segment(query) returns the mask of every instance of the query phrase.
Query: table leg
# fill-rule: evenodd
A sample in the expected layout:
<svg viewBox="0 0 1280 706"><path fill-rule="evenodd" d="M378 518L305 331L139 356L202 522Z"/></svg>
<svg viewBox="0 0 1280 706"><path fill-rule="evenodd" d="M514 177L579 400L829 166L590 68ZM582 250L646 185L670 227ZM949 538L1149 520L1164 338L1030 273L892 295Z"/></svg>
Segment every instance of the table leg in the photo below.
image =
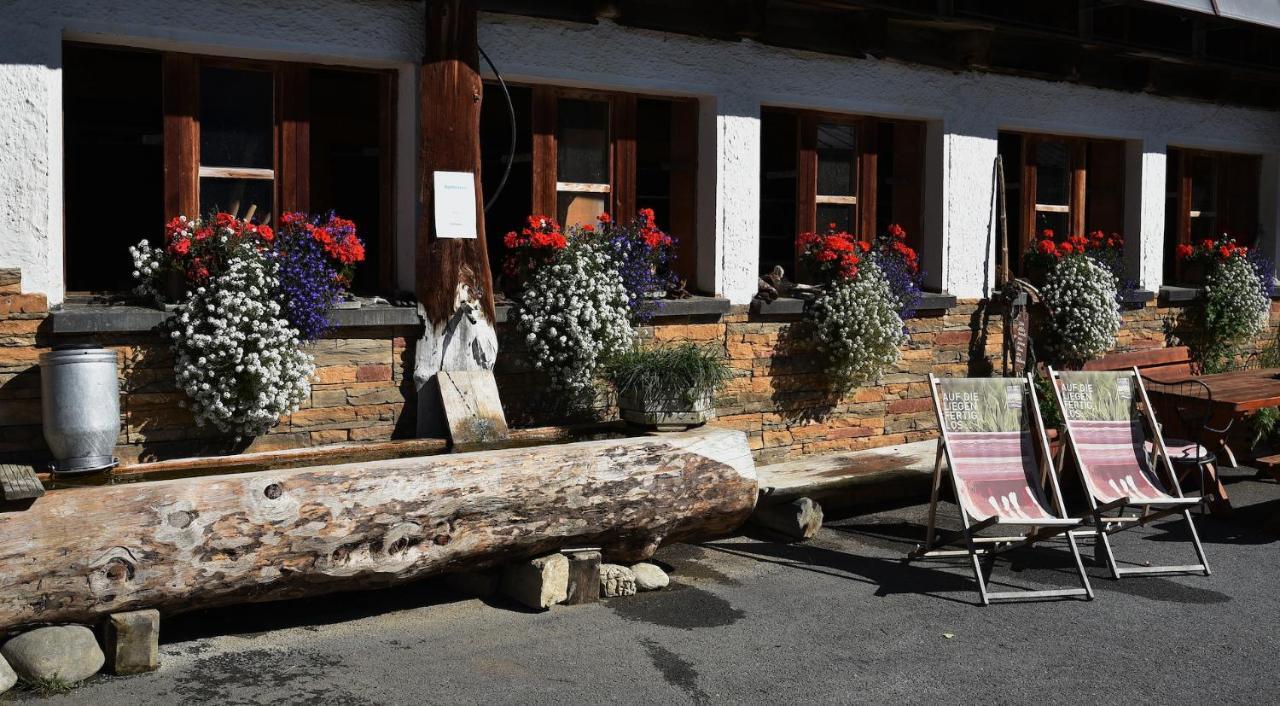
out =
<svg viewBox="0 0 1280 706"><path fill-rule="evenodd" d="M1231 512L1231 507L1227 490L1220 478L1216 464L1206 464L1205 475L1207 481L1201 489L1201 493L1211 493L1213 497L1209 504L1210 511L1216 516L1228 516Z"/></svg>

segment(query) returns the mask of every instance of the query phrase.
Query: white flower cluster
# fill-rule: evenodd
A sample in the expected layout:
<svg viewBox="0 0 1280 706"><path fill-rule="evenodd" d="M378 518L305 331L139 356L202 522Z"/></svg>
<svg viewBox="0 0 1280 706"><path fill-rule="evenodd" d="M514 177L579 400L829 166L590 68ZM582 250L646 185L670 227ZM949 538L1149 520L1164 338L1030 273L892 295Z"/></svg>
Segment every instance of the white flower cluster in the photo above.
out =
<svg viewBox="0 0 1280 706"><path fill-rule="evenodd" d="M241 437L261 434L276 424L281 416L295 412L310 393L310 379L314 371L313 358L300 349L299 335L282 316L280 304L270 297L275 285L274 265L247 246L243 255L231 259L226 270L192 293L171 323L171 345L175 355L175 374L178 385L188 394L198 425L212 424L220 430Z"/></svg>
<svg viewBox="0 0 1280 706"><path fill-rule="evenodd" d="M1041 291L1044 302L1050 312L1042 331L1042 343L1055 364L1078 363L1090 360L1112 348L1121 323L1120 309L1117 300L1117 278L1107 269L1088 257L1066 257L1057 263L1047 275L1045 284Z"/></svg>
<svg viewBox="0 0 1280 706"><path fill-rule="evenodd" d="M627 294L616 266L610 258L606 243L585 237L573 239L554 262L539 268L528 283L521 297L521 311L518 326L528 346L533 364L547 373L553 386L579 395L593 388L597 369L602 361L624 350L630 345L632 333L628 318Z"/></svg>
<svg viewBox="0 0 1280 706"><path fill-rule="evenodd" d="M906 340L903 323L896 310L897 303L881 270L870 258L863 260L854 278L837 281L828 292L816 300L806 313L807 320L814 326L819 349L826 357L828 374L842 387L878 378L885 367L895 364L900 356L899 348Z"/></svg>
<svg viewBox="0 0 1280 706"><path fill-rule="evenodd" d="M137 245L129 247L129 252L133 261L132 277L140 282L135 288L135 292L140 296L159 301L162 293L155 287L164 266L163 250L152 248L147 240L143 239Z"/></svg>
<svg viewBox="0 0 1280 706"><path fill-rule="evenodd" d="M1252 264L1243 257L1230 257L1211 269L1206 279L1204 332L1214 337L1227 347L1237 346L1247 343L1265 330L1269 320L1270 302L1261 290L1256 272Z"/></svg>

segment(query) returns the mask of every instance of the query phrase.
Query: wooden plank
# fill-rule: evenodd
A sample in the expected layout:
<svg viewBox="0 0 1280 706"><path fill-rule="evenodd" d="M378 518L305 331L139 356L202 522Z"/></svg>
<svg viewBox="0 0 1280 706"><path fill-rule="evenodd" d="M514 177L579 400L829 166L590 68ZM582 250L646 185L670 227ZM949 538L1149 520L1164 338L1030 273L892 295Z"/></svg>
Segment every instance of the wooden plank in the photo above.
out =
<svg viewBox="0 0 1280 706"><path fill-rule="evenodd" d="M743 432L706 428L684 433L309 468L70 489L23 512L0 514L0 631L36 623L91 622L111 613L148 608L173 613L220 605L273 600L398 584L464 567L477 569L573 547L601 547L606 557L629 563L650 557L661 543L720 536L739 527L753 511L759 489L750 452Z"/></svg>
<svg viewBox="0 0 1280 706"><path fill-rule="evenodd" d="M1173 363L1182 363L1190 361L1190 353L1189 348L1182 346L1176 346L1110 354L1101 358L1086 362L1083 367L1084 370L1106 371L1111 370L1124 370L1136 366L1140 368Z"/></svg>
<svg viewBox="0 0 1280 706"><path fill-rule="evenodd" d="M229 167L199 166L198 177L205 178L243 179L258 180L273 180L276 174L275 170L263 168Z"/></svg>
<svg viewBox="0 0 1280 706"><path fill-rule="evenodd" d="M857 217L856 225L858 238L866 242L871 242L875 239L877 228L877 196L879 167L878 152L878 125L876 121L867 119L857 122L858 145L857 184Z"/></svg>
<svg viewBox="0 0 1280 706"><path fill-rule="evenodd" d="M31 466L14 464L0 464L0 494L5 502L32 500L41 496L46 492Z"/></svg>
<svg viewBox="0 0 1280 706"><path fill-rule="evenodd" d="M280 118L278 164L281 179L277 186L280 200L279 205L275 210L281 213L293 211L308 211L310 207L310 66L298 64L282 64L276 72L277 100Z"/></svg>
<svg viewBox="0 0 1280 706"><path fill-rule="evenodd" d="M893 182L890 221L900 225L907 231L907 242L919 252L923 243L923 207L925 124L920 122L899 121L892 124L892 151L892 178Z"/></svg>
<svg viewBox="0 0 1280 706"><path fill-rule="evenodd" d="M1079 139L1067 141L1070 157L1070 176L1071 182L1070 205L1070 235L1086 235L1087 180L1088 176L1087 167L1087 141Z"/></svg>
<svg viewBox="0 0 1280 706"><path fill-rule="evenodd" d="M610 101L610 130L612 161L612 190L614 215L621 222L627 222L635 217L638 161L636 140L637 100L635 94L620 93L613 95Z"/></svg>
<svg viewBox="0 0 1280 706"><path fill-rule="evenodd" d="M469 371L441 371L439 388L451 438L454 444L471 444L507 440L509 434L494 374L488 370L473 370Z"/></svg>
<svg viewBox="0 0 1280 706"><path fill-rule="evenodd" d="M1032 252L1034 244L1038 237L1036 211L1037 181L1037 142L1035 138L1024 135L1022 139L1022 155L1021 192L1022 200L1020 212L1021 232L1018 236L1019 245L1016 252L1025 253ZM1014 269L1020 269L1022 263L1013 263Z"/></svg>
<svg viewBox="0 0 1280 706"><path fill-rule="evenodd" d="M676 255L673 267L678 276L687 282L687 288L692 290L697 280L697 191L699 103L695 100L677 100L672 102L670 133L671 137L670 204L670 222L665 225L676 240Z"/></svg>
<svg viewBox="0 0 1280 706"><path fill-rule="evenodd" d="M798 129L797 133L796 208L796 235L807 232L816 232L818 228L816 213L816 200L818 168L816 146L818 117L812 114L802 113L797 116ZM799 267L798 251L793 247L794 261L792 265L793 277L802 277Z"/></svg>
<svg viewBox="0 0 1280 706"><path fill-rule="evenodd" d="M384 71L379 74L379 195L380 231L375 235L379 240L378 261L379 281L384 289L391 290L395 281L396 241L395 175L397 166L396 133L396 120L398 101L397 73L392 71Z"/></svg>
<svg viewBox="0 0 1280 706"><path fill-rule="evenodd" d="M197 119L199 78L198 65L195 57L187 54L165 53L162 59L162 78L164 90L164 158L166 219L180 215L197 216L199 208L198 193L199 126Z"/></svg>
<svg viewBox="0 0 1280 706"><path fill-rule="evenodd" d="M532 207L534 212L554 218L557 210L557 182L556 143L557 97L553 89L546 86L534 86L532 90L532 182Z"/></svg>

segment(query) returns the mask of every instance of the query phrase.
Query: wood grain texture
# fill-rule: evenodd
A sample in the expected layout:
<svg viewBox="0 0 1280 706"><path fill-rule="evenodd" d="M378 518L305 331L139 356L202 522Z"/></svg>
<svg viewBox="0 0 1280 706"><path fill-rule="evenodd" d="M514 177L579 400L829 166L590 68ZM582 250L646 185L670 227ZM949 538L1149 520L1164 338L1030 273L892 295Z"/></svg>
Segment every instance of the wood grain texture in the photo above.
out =
<svg viewBox="0 0 1280 706"><path fill-rule="evenodd" d="M646 559L661 542L724 534L740 526L753 511L758 489L752 457L742 432L706 428L692 432L614 440L62 490L50 493L23 512L0 514L0 630L41 622L88 622L110 613L149 607L172 613L218 605L279 599L395 584L463 567L474 569L575 546L599 546L617 562Z"/></svg>
<svg viewBox="0 0 1280 706"><path fill-rule="evenodd" d="M419 218L415 268L416 294L431 325L445 323L455 312L455 297L463 284L478 298L481 310L491 323L495 318L484 223L479 124L483 86L478 70L477 19L475 0L429 0L426 4L426 52L420 70ZM434 171L463 171L475 174L477 239L438 239L434 231Z"/></svg>

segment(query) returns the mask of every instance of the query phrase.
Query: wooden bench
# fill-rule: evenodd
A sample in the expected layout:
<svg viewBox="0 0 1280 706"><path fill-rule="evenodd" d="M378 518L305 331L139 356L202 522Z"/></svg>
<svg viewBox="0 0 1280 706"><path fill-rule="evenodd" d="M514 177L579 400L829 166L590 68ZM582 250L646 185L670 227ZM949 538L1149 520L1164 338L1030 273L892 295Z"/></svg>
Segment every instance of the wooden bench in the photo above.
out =
<svg viewBox="0 0 1280 706"><path fill-rule="evenodd" d="M1111 354L1084 364L1083 369L1089 371L1113 371L1126 370L1137 367L1142 375L1160 381L1183 379L1194 375L1189 349L1184 346L1177 346Z"/></svg>

